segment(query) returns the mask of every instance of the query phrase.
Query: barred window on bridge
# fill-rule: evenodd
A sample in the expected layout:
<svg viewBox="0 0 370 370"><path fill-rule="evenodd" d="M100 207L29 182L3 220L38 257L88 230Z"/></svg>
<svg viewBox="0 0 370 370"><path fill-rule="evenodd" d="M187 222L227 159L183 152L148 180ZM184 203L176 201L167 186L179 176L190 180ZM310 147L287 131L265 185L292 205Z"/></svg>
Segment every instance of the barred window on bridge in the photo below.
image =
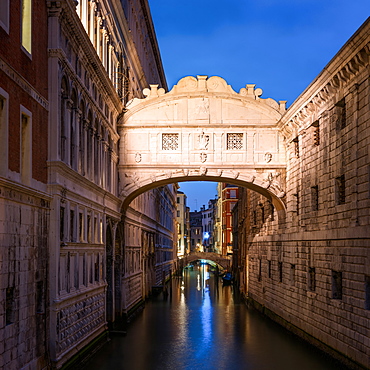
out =
<svg viewBox="0 0 370 370"><path fill-rule="evenodd" d="M228 133L227 136L227 150L242 150L243 148L243 133Z"/></svg>

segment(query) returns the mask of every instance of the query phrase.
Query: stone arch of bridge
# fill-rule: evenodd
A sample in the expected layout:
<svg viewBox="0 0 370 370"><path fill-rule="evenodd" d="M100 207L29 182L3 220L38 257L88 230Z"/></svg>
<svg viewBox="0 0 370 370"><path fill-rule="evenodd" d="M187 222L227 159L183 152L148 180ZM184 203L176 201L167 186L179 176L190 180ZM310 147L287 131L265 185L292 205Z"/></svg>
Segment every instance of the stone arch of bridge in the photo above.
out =
<svg viewBox="0 0 370 370"><path fill-rule="evenodd" d="M239 175L237 179L234 172L230 171L224 174L214 173L210 172L206 174L202 173L202 169L194 169L191 174L184 175L182 169L169 178L165 172L158 172L155 180L152 178L141 178L136 184L135 189L131 189L129 193L124 194L122 208L124 211L128 207L132 200L141 194L149 190L173 183L178 183L192 181L200 181L221 182L248 188L266 197L274 206L279 213L285 213L285 207L284 198L285 194L280 187L280 184L275 184L273 178L269 177L257 176L245 174Z"/></svg>
<svg viewBox="0 0 370 370"><path fill-rule="evenodd" d="M120 192L124 211L136 196L150 189L172 183L186 181L206 181L225 182L249 188L267 197L273 204L280 214L285 211L286 151L284 138L277 124L285 111L285 102L277 102L271 98L261 99L262 90L251 84L241 89L238 94L221 77L189 76L182 79L167 93L156 85L152 85L143 91L146 98L133 100L127 106L127 111L118 125L120 136L119 158Z"/></svg>
<svg viewBox="0 0 370 370"><path fill-rule="evenodd" d="M193 252L189 254L180 259L179 260L180 264L180 268L184 268L187 265L198 260L206 260L211 261L222 267L222 269L226 269L230 268L231 262L231 260L220 255L212 252Z"/></svg>

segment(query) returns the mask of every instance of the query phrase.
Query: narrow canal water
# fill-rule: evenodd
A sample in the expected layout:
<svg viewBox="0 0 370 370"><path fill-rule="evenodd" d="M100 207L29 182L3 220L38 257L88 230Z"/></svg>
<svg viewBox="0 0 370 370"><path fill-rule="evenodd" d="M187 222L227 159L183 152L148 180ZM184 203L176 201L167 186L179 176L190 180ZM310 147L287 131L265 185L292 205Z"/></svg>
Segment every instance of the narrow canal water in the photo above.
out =
<svg viewBox="0 0 370 370"><path fill-rule="evenodd" d="M208 265L196 265L193 270L184 270L183 277L174 277L169 287L169 295L166 300L160 295L147 303L145 309L130 325L125 336L115 337L93 357L86 368L90 370L203 370L213 369L220 370L244 369L249 370L288 370L292 369L307 370L338 370L347 368L286 331L254 310L248 308L238 297L232 286L225 286L215 278Z"/></svg>

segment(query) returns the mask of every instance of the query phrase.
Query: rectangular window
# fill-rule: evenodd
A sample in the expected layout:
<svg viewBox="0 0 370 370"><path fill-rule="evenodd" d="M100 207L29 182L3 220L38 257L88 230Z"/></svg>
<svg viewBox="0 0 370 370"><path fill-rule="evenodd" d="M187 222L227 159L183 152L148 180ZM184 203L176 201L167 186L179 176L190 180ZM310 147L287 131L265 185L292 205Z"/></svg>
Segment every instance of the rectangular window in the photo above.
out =
<svg viewBox="0 0 370 370"><path fill-rule="evenodd" d="M74 242L75 240L75 214L74 210L70 210L70 231L70 238L69 238L71 242Z"/></svg>
<svg viewBox="0 0 370 370"><path fill-rule="evenodd" d="M25 50L30 54L32 53L32 0L22 0L21 3L22 8L21 9L21 35L22 45Z"/></svg>
<svg viewBox="0 0 370 370"><path fill-rule="evenodd" d="M293 138L294 149L294 153L296 158L299 158L300 154L299 143L299 139L297 136L294 140Z"/></svg>
<svg viewBox="0 0 370 370"><path fill-rule="evenodd" d="M336 123L336 129L339 130L340 130L346 127L346 105L345 100L344 98L337 102L336 106L335 104Z"/></svg>
<svg viewBox="0 0 370 370"><path fill-rule="evenodd" d="M342 272L332 270L332 299L342 299Z"/></svg>
<svg viewBox="0 0 370 370"><path fill-rule="evenodd" d="M87 258L86 254L83 255L83 259L82 276L82 282L84 286L87 286Z"/></svg>
<svg viewBox="0 0 370 370"><path fill-rule="evenodd" d="M84 241L84 221L83 214L81 211L79 214L79 241L82 242Z"/></svg>
<svg viewBox="0 0 370 370"><path fill-rule="evenodd" d="M15 322L15 308L14 287L8 287L6 290L6 305L5 310L6 310L5 314L6 318L5 317L6 325L7 325L11 324Z"/></svg>
<svg viewBox="0 0 370 370"><path fill-rule="evenodd" d="M60 214L59 218L60 224L60 241L64 241L65 229L65 208L61 206L60 209Z"/></svg>
<svg viewBox="0 0 370 370"><path fill-rule="evenodd" d="M181 211L177 210L177 217L180 217L180 212Z"/></svg>
<svg viewBox="0 0 370 370"><path fill-rule="evenodd" d="M100 220L100 226L99 230L100 234L100 238L99 242L102 243L103 243L103 222L104 221Z"/></svg>
<svg viewBox="0 0 370 370"><path fill-rule="evenodd" d="M252 214L252 225L255 226L257 225L257 212L255 209Z"/></svg>
<svg viewBox="0 0 370 370"><path fill-rule="evenodd" d="M179 134L163 134L162 137L162 150L168 150L170 151L179 149Z"/></svg>
<svg viewBox="0 0 370 370"><path fill-rule="evenodd" d="M261 281L262 279L262 260L263 259L259 258L258 263L258 281Z"/></svg>
<svg viewBox="0 0 370 370"><path fill-rule="evenodd" d="M90 244L91 242L91 217L89 214L87 217L87 239Z"/></svg>
<svg viewBox="0 0 370 370"><path fill-rule="evenodd" d="M45 300L44 289L44 285L43 281L38 281L36 284L36 313L41 314L45 312Z"/></svg>
<svg viewBox="0 0 370 370"><path fill-rule="evenodd" d="M291 285L295 286L296 274L296 266L295 264L291 264L290 273L290 279Z"/></svg>
<svg viewBox="0 0 370 370"><path fill-rule="evenodd" d="M1 157L0 166L0 176L6 177L8 169L8 95L5 91L0 88L0 159ZM1 7L0 12L1 14Z"/></svg>
<svg viewBox="0 0 370 370"><path fill-rule="evenodd" d="M318 190L318 186L316 185L312 187L311 188L311 199L312 211L318 211L319 207Z"/></svg>
<svg viewBox="0 0 370 370"><path fill-rule="evenodd" d="M21 138L20 142L21 146L20 150L21 156L21 162L20 160L21 166L20 171L21 175L21 179L24 184L29 185L31 184L32 172L32 129L31 114L28 110L21 106Z"/></svg>
<svg viewBox="0 0 370 370"><path fill-rule="evenodd" d="M315 146L319 146L320 144L320 130L319 121L317 120L312 124L313 130L313 141Z"/></svg>
<svg viewBox="0 0 370 370"><path fill-rule="evenodd" d="M227 150L239 150L243 149L243 133L228 133L227 136Z"/></svg>
<svg viewBox="0 0 370 370"><path fill-rule="evenodd" d="M79 286L79 260L78 255L75 254L74 257L74 288L76 288L76 290Z"/></svg>
<svg viewBox="0 0 370 370"><path fill-rule="evenodd" d="M296 212L297 216L299 215L300 204L299 201L299 194L298 192L294 194L293 195L293 212Z"/></svg>
<svg viewBox="0 0 370 370"><path fill-rule="evenodd" d="M274 207L271 201L268 201L270 214L270 220L273 221L274 221Z"/></svg>
<svg viewBox="0 0 370 370"><path fill-rule="evenodd" d="M279 282L282 283L283 279L283 264L282 262L278 262L278 266L279 278Z"/></svg>
<svg viewBox="0 0 370 370"><path fill-rule="evenodd" d="M99 243L98 236L99 235L98 232L98 225L97 218L95 215L94 219L94 223L93 227L94 227L93 231L94 235L94 239L93 242L95 243Z"/></svg>
<svg viewBox="0 0 370 370"><path fill-rule="evenodd" d="M268 277L271 278L272 278L272 261L270 260L268 260Z"/></svg>
<svg viewBox="0 0 370 370"><path fill-rule="evenodd" d="M94 279L97 283L98 282L100 277L99 276L99 254L98 254L94 255L95 262L94 265Z"/></svg>
<svg viewBox="0 0 370 370"><path fill-rule="evenodd" d="M180 197L177 197L177 202L179 205L180 201Z"/></svg>
<svg viewBox="0 0 370 370"><path fill-rule="evenodd" d="M236 190L230 190L230 198L236 198Z"/></svg>
<svg viewBox="0 0 370 370"><path fill-rule="evenodd" d="M316 287L316 283L315 268L311 267L310 267L308 271L308 290L311 291L315 291Z"/></svg>
<svg viewBox="0 0 370 370"><path fill-rule="evenodd" d="M370 276L366 275L365 278L365 308L366 310L370 310Z"/></svg>
<svg viewBox="0 0 370 370"><path fill-rule="evenodd" d="M0 25L9 35L9 0L1 0L0 3Z"/></svg>
<svg viewBox="0 0 370 370"><path fill-rule="evenodd" d="M336 204L339 205L344 204L345 202L345 177L343 174L335 179L335 186Z"/></svg>

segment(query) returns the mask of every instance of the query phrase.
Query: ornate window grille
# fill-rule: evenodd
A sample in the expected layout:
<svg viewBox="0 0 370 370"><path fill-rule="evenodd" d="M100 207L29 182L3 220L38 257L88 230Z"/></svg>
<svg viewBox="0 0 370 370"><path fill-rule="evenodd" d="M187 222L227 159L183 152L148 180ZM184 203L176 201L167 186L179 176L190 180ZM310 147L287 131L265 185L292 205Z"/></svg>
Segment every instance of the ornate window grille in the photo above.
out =
<svg viewBox="0 0 370 370"><path fill-rule="evenodd" d="M179 134L163 134L162 137L162 150L178 150L179 148Z"/></svg>
<svg viewBox="0 0 370 370"><path fill-rule="evenodd" d="M228 133L227 136L227 150L239 150L243 149L243 133Z"/></svg>

